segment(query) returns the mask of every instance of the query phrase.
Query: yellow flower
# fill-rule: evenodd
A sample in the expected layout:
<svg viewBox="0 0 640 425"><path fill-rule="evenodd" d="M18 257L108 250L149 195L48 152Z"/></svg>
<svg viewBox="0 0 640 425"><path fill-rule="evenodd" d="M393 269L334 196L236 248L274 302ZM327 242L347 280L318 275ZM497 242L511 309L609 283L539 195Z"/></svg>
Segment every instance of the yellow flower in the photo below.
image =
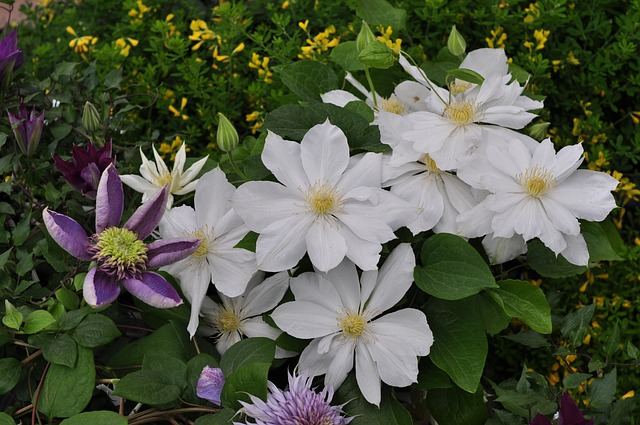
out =
<svg viewBox="0 0 640 425"><path fill-rule="evenodd" d="M285 10L289 7L290 3L289 0L285 0L282 4L281 8L284 10Z"/></svg>
<svg viewBox="0 0 640 425"><path fill-rule="evenodd" d="M394 42L391 38L393 31L391 26L389 26L385 29L381 26L379 29L382 35L377 37L377 40L381 42L386 45L393 50L395 54L398 54L401 49L402 40L400 38L396 38Z"/></svg>
<svg viewBox="0 0 640 425"><path fill-rule="evenodd" d="M188 120L189 116L183 113L183 111L187 104L187 100L184 96L181 100L181 105L180 110L176 109L173 105L169 105L168 109L177 117L181 117L184 120Z"/></svg>
<svg viewBox="0 0 640 425"><path fill-rule="evenodd" d="M244 117L247 122L254 122L253 127L252 125L251 130L252 134L255 134L260 127L262 126L263 120L261 119L261 115L260 111L253 111L252 113L248 114Z"/></svg>
<svg viewBox="0 0 640 425"><path fill-rule="evenodd" d="M524 22L528 24L532 23L532 22L540 16L540 11L538 7L538 3L537 2L529 5L529 7L525 8L526 15L524 19Z"/></svg>
<svg viewBox="0 0 640 425"><path fill-rule="evenodd" d="M143 4L142 0L137 0L136 5L137 3L137 9L135 8L129 10L128 15L132 18L131 23L133 24L137 24L141 22L143 18L145 13L149 12L152 9Z"/></svg>
<svg viewBox="0 0 640 425"><path fill-rule="evenodd" d="M188 38L194 41L199 41L192 48L192 50L198 50L205 41L212 40L218 40L218 45L220 41L219 36L209 29L207 23L202 20L194 20L190 23L190 27L192 34Z"/></svg>
<svg viewBox="0 0 640 425"><path fill-rule="evenodd" d="M534 33L534 37L537 41L536 50L540 50L543 49L550 33L550 30L535 30Z"/></svg>
<svg viewBox="0 0 640 425"><path fill-rule="evenodd" d="M270 58L265 56L261 59L259 54L254 52L250 61L249 66L250 68L258 70L258 74L262 79L265 83L269 84L273 82L272 77L273 75L269 68L269 64Z"/></svg>
<svg viewBox="0 0 640 425"><path fill-rule="evenodd" d="M626 393L621 397L623 400L626 399L631 398L635 396L635 392L632 390Z"/></svg>
<svg viewBox="0 0 640 425"><path fill-rule="evenodd" d="M85 60L87 60L85 53L89 52L90 48L98 42L98 38L90 35L84 36L78 36L76 32L72 27L68 26L66 29L67 32L75 37L69 43L69 47L74 49L75 52L79 54Z"/></svg>
<svg viewBox="0 0 640 425"><path fill-rule="evenodd" d="M323 31L319 33L315 36L306 40L307 45L302 47L301 48L301 53L297 57L301 59L316 59L316 56L321 54L338 45L339 43L339 37L331 37L336 32L335 27L331 25ZM308 20L303 23L299 23L300 27L306 30L306 26L308 25Z"/></svg>
<svg viewBox="0 0 640 425"><path fill-rule="evenodd" d="M183 145L183 141L179 135L178 135L172 140L171 144L165 142L161 143L159 150L163 159L166 159L166 156L170 154L171 155L170 160L173 161L175 160L175 157L178 151ZM192 150L184 143L185 148L185 152L189 152Z"/></svg>
<svg viewBox="0 0 640 425"><path fill-rule="evenodd" d="M307 29L309 22L310 21L306 20L303 22L299 22L298 25L303 31L307 31Z"/></svg>
<svg viewBox="0 0 640 425"><path fill-rule="evenodd" d="M567 56L566 61L574 65L579 65L580 63L580 62L574 55L573 51L570 51Z"/></svg>
<svg viewBox="0 0 640 425"><path fill-rule="evenodd" d="M232 52L232 54L238 53L243 51L245 47L245 45L242 41Z"/></svg>
<svg viewBox="0 0 640 425"><path fill-rule="evenodd" d="M139 41L135 39L130 38L126 37L128 38L121 38L117 39L115 43L118 48L120 48L120 54L126 57L128 57L128 56L130 52L130 48L133 46L134 47L138 45Z"/></svg>
<svg viewBox="0 0 640 425"><path fill-rule="evenodd" d="M503 27L499 26L490 31L492 37L488 37L484 40L487 42L488 47L493 48L505 48L505 42L507 38L507 34L504 31Z"/></svg>

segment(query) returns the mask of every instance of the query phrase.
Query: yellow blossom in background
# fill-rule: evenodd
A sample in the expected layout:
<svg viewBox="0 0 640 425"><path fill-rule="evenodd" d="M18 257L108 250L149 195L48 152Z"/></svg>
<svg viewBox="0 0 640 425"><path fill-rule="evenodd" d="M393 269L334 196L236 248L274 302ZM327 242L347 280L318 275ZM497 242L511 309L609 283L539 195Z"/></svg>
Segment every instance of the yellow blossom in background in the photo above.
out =
<svg viewBox="0 0 640 425"><path fill-rule="evenodd" d="M507 38L507 34L504 31L503 27L499 26L490 31L491 37L484 38L489 48L505 48L505 42Z"/></svg>
<svg viewBox="0 0 640 425"><path fill-rule="evenodd" d="M544 47L546 42L547 42L550 31L548 30L535 30L534 33L534 37L537 42L537 44L535 48L537 50L542 50Z"/></svg>
<svg viewBox="0 0 640 425"><path fill-rule="evenodd" d="M299 22L298 25L303 31L307 31L307 29L309 22L310 21L306 20L303 22Z"/></svg>
<svg viewBox="0 0 640 425"><path fill-rule="evenodd" d="M630 391L629 391L620 398L623 399L633 398L635 396L635 392L632 390Z"/></svg>
<svg viewBox="0 0 640 425"><path fill-rule="evenodd" d="M85 53L89 52L90 48L98 42L98 38L90 35L84 36L79 36L74 29L70 26L66 27L67 32L75 37L69 43L69 47L73 48L75 52L79 54L85 60L87 60Z"/></svg>
<svg viewBox="0 0 640 425"><path fill-rule="evenodd" d="M640 111L634 111L629 114L634 124L638 125L639 123L640 125Z"/></svg>
<svg viewBox="0 0 640 425"><path fill-rule="evenodd" d="M386 45L393 50L395 54L399 54L401 47L402 41L400 38L396 38L394 42L391 38L392 33L393 35L393 31L391 26L389 26L385 29L381 26L378 28L382 35L377 37L377 40L381 42Z"/></svg>
<svg viewBox="0 0 640 425"><path fill-rule="evenodd" d="M137 3L137 8L129 9L128 16L132 17L131 23L136 24L140 23L144 17L145 13L149 12L152 9L143 4L142 0L137 0L136 5Z"/></svg>
<svg viewBox="0 0 640 425"><path fill-rule="evenodd" d="M580 62L574 55L573 51L569 51L569 52L566 59L567 61L568 62L574 65L579 65L580 63Z"/></svg>
<svg viewBox="0 0 640 425"><path fill-rule="evenodd" d="M598 157L597 159L593 161L589 161L588 155L589 154L585 153L585 159L587 159L588 163L588 169L596 171L601 171L602 168L608 166L611 162L607 160L602 151L598 151Z"/></svg>
<svg viewBox="0 0 640 425"><path fill-rule="evenodd" d="M284 11L285 10L289 7L290 3L289 0L285 0L282 4L281 7Z"/></svg>
<svg viewBox="0 0 640 425"><path fill-rule="evenodd" d="M269 68L269 57L266 56L261 59L260 55L254 52L248 67L258 70L258 74L265 83L270 84L273 82L272 77L273 75Z"/></svg>
<svg viewBox="0 0 640 425"><path fill-rule="evenodd" d="M187 104L187 100L184 96L181 100L181 105L180 110L176 109L173 105L169 105L168 109L177 117L181 117L184 120L188 120L189 116L183 113L183 111Z"/></svg>
<svg viewBox="0 0 640 425"><path fill-rule="evenodd" d="M169 25L169 29L166 35L168 37L174 34L180 34L177 30L176 25L171 22L175 16L174 14L170 13L166 16L165 20Z"/></svg>
<svg viewBox="0 0 640 425"><path fill-rule="evenodd" d="M540 12L539 7L537 2L529 5L529 7L525 8L525 11L526 15L524 19L524 22L528 24L532 23L532 22L540 16Z"/></svg>
<svg viewBox="0 0 640 425"><path fill-rule="evenodd" d="M245 47L245 45L242 41L232 52L232 54L235 54L243 51Z"/></svg>
<svg viewBox="0 0 640 425"><path fill-rule="evenodd" d="M190 22L190 27L192 34L188 38L194 41L198 41L193 47L192 45L192 50L198 50L205 41L212 40L219 40L219 36L209 29L207 23L202 20L194 20Z"/></svg>
<svg viewBox="0 0 640 425"><path fill-rule="evenodd" d="M120 50L120 54L123 56L128 57L129 53L130 53L130 49L132 46L135 47L139 44L139 41L135 39L130 38L126 37L128 38L121 38L117 39L115 43L116 45Z"/></svg>
<svg viewBox="0 0 640 425"><path fill-rule="evenodd" d="M166 159L167 155L170 155L170 161L174 161L176 155L178 151L184 143L180 136L176 136L170 144L166 142L162 142L159 149L160 156L164 159ZM185 152L190 152L191 150L185 143Z"/></svg>
<svg viewBox="0 0 640 425"><path fill-rule="evenodd" d="M252 125L251 130L252 134L256 134L257 130L262 126L263 120L260 111L254 111L251 113L246 115L245 120L250 123L254 121L253 127Z"/></svg>
<svg viewBox="0 0 640 425"><path fill-rule="evenodd" d="M320 55L339 44L339 37L333 37L336 31L333 24L315 36L306 40L307 45L300 48L302 52L297 57L301 59L316 59L317 55ZM305 21L304 25L299 25L305 32L309 21Z"/></svg>

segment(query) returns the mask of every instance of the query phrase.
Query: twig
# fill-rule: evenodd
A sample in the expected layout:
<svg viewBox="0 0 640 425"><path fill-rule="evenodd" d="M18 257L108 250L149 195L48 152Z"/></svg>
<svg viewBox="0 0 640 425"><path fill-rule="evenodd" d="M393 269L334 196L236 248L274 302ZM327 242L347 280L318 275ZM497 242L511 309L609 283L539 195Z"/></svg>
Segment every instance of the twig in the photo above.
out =
<svg viewBox="0 0 640 425"><path fill-rule="evenodd" d="M21 365L23 366L27 364L33 360L41 355L42 355L43 351L42 349L39 349L21 361Z"/></svg>
<svg viewBox="0 0 640 425"><path fill-rule="evenodd" d="M37 414L37 406L41 392L43 384L44 381L48 372L51 363L47 363L41 379L38 386L35 397L32 410L31 425L35 425L36 416L38 416L38 422L40 422L40 418Z"/></svg>

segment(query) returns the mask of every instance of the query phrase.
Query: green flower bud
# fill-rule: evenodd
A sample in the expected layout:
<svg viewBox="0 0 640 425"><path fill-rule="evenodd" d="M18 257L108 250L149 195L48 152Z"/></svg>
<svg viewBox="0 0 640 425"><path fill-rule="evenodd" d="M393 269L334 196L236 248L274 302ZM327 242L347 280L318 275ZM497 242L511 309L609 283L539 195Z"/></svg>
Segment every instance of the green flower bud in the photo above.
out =
<svg viewBox="0 0 640 425"><path fill-rule="evenodd" d="M368 45L376 40L375 36L366 22L363 19L361 28L356 40L357 51L360 52Z"/></svg>
<svg viewBox="0 0 640 425"><path fill-rule="evenodd" d="M544 140L547 136L547 130L550 124L549 122L543 122L531 125L527 130L527 133L533 138L539 141Z"/></svg>
<svg viewBox="0 0 640 425"><path fill-rule="evenodd" d="M466 47L466 43L464 39L457 29L455 25L453 25L448 39L447 44L448 49L453 55L458 56L462 55L465 51Z"/></svg>
<svg viewBox="0 0 640 425"><path fill-rule="evenodd" d="M376 40L376 41L370 43L358 54L358 60L365 65L373 68L386 69L392 66L395 61L393 51L386 45Z"/></svg>
<svg viewBox="0 0 640 425"><path fill-rule="evenodd" d="M219 123L217 131L217 143L220 149L226 152L232 151L238 146L239 142L239 137L237 132L232 123L228 119L225 115L219 112L218 115L219 119Z"/></svg>
<svg viewBox="0 0 640 425"><path fill-rule="evenodd" d="M87 101L84 106L81 120L82 124L88 133L92 134L101 128L102 124L99 112L91 102Z"/></svg>

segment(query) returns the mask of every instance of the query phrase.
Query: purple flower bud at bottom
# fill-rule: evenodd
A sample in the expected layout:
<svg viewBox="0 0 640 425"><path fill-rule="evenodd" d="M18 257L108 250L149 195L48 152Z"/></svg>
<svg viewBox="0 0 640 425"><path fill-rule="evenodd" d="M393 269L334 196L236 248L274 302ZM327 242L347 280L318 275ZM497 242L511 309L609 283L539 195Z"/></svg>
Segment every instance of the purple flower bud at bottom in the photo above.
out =
<svg viewBox="0 0 640 425"><path fill-rule="evenodd" d="M197 382L196 393L198 397L205 399L217 405L221 405L221 394L223 386L224 386L225 378L220 368L214 368L209 366L205 366L202 371L200 376Z"/></svg>

